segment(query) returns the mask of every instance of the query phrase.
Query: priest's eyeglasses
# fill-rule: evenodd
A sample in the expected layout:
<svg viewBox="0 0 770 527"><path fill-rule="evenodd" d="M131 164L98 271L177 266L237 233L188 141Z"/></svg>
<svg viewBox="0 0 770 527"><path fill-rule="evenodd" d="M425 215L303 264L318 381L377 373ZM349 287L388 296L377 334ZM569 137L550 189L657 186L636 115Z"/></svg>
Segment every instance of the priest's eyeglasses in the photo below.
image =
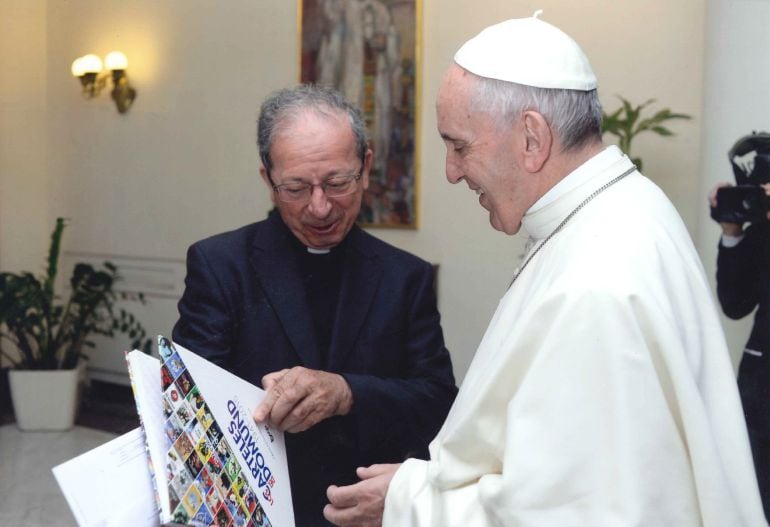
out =
<svg viewBox="0 0 770 527"><path fill-rule="evenodd" d="M293 181L277 185L273 184L272 188L277 193L280 200L286 202L297 202L308 201L311 197L315 187L320 187L328 198L334 198L346 196L354 193L357 187L357 183L363 175L360 171L359 173L350 175L339 175L330 177L322 182L317 184L300 181Z"/></svg>

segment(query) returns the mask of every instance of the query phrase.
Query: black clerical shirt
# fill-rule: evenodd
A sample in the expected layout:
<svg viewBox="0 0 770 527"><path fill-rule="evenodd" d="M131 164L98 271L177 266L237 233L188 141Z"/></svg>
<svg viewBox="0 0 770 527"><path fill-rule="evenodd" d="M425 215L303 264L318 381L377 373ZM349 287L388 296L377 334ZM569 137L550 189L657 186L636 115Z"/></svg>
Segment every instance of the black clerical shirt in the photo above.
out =
<svg viewBox="0 0 770 527"><path fill-rule="evenodd" d="M336 315L342 276L344 268L346 251L346 245L345 241L325 253L317 253L311 252L295 238L297 243L293 244L298 265L311 312L319 352L321 356L321 365L328 365L329 351Z"/></svg>

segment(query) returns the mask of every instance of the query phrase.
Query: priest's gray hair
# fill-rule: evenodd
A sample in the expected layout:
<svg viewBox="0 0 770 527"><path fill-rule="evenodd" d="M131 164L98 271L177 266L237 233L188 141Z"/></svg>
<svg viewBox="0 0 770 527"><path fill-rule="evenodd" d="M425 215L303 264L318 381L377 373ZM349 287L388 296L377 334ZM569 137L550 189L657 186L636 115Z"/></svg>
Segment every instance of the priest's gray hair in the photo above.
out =
<svg viewBox="0 0 770 527"><path fill-rule="evenodd" d="M308 84L283 89L273 93L261 105L257 129L257 141L261 160L265 169L269 172L272 168L272 163L270 157L270 151L276 137L291 126L295 118L306 111L311 110L322 116L335 117L343 116L347 118L354 136L358 157L363 160L367 150L368 142L366 126L359 110L345 99L342 94L333 88Z"/></svg>
<svg viewBox="0 0 770 527"><path fill-rule="evenodd" d="M472 75L474 82L471 89L471 111L483 112L491 116L502 129L527 110L533 110L543 115L557 137L564 151L574 150L597 140L601 139L602 108L596 90L584 91L564 89L546 89Z"/></svg>

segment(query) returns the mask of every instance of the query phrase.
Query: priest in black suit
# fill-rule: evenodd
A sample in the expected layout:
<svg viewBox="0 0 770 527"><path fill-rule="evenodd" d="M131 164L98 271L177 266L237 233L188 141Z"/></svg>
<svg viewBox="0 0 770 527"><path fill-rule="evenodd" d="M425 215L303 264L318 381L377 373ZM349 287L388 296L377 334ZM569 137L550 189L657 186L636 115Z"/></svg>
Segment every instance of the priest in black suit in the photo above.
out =
<svg viewBox="0 0 770 527"><path fill-rule="evenodd" d="M456 392L449 354L444 344L433 284L433 269L429 263L380 241L355 225L372 165L372 152L367 145L365 126L358 111L331 89L303 86L278 92L263 103L258 126L258 142L263 166L261 172L276 208L266 220L195 243L188 250L186 288L179 305L180 318L172 332L175 341L268 391L264 401L255 411L255 417L285 431L296 524L300 526L328 525L322 514L328 486L356 482L355 468L378 462L398 462L410 456L427 457L427 446L444 421Z"/></svg>

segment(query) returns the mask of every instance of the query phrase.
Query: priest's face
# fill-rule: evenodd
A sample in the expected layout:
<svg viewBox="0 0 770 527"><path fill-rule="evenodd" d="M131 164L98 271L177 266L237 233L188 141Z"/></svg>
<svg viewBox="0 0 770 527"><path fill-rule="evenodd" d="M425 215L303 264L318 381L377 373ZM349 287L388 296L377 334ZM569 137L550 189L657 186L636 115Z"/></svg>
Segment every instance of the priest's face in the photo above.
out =
<svg viewBox="0 0 770 527"><path fill-rule="evenodd" d="M341 243L353 225L360 210L363 192L368 186L368 177L372 161L372 152L368 149L363 161L358 154L354 135L346 116L322 114L309 110L282 124L282 129L274 139L270 149L270 157L273 165L269 175L263 167L261 171L263 178L272 191L271 196L284 222L304 246L318 249L331 248ZM331 198L320 185L329 183L331 179L361 174L360 178L352 183L351 193ZM300 193L294 190L297 183L313 184L305 198L297 199ZM283 196L271 188L289 184L292 188L282 187Z"/></svg>
<svg viewBox="0 0 770 527"><path fill-rule="evenodd" d="M452 65L442 81L437 100L437 113L438 129L447 149L446 160L446 177L451 184L465 181L469 188L478 194L480 205L488 211L491 225L497 230L514 235L520 229L522 216L537 199L536 190L528 174L521 169L517 153L527 144L519 124L513 123L509 126L499 126L490 114L472 110L470 100L473 75L456 65Z"/></svg>

